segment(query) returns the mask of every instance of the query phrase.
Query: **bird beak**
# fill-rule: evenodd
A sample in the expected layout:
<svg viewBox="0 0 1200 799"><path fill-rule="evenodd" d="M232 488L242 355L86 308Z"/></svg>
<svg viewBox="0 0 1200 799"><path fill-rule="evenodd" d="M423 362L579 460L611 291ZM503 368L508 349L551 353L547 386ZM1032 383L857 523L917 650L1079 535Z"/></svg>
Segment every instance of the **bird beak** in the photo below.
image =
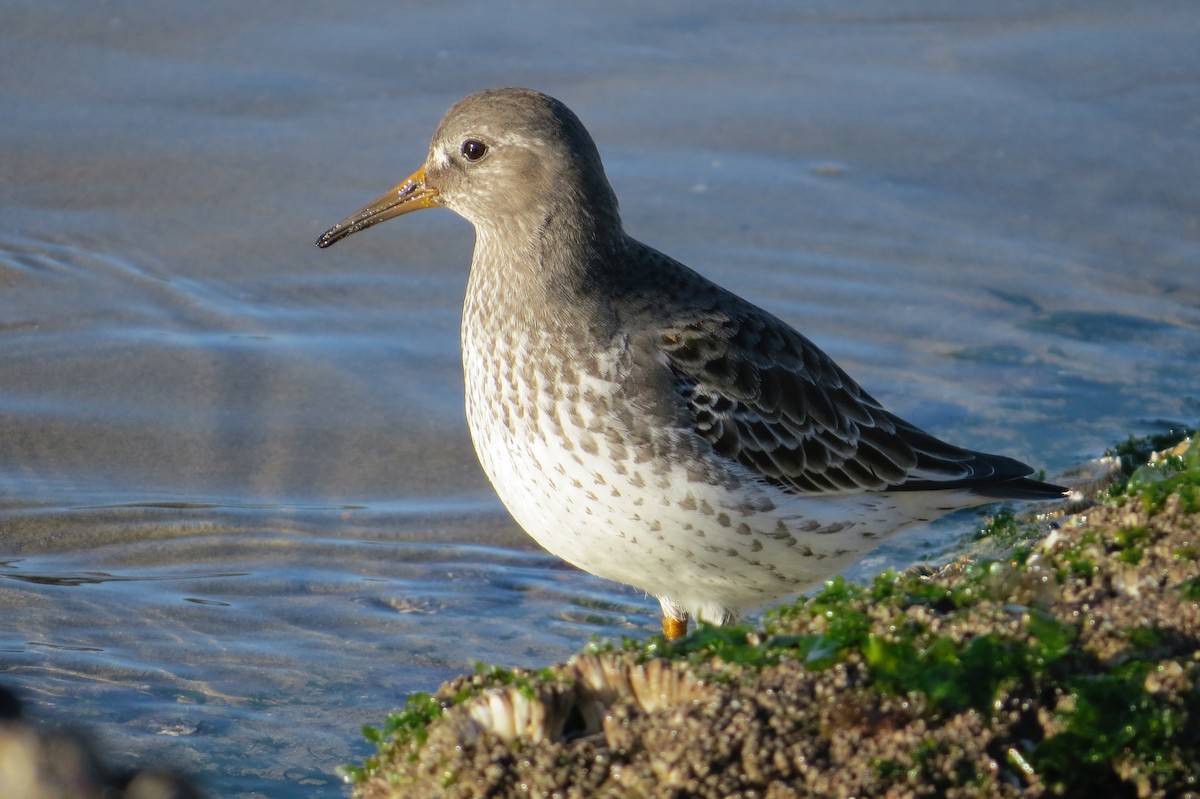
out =
<svg viewBox="0 0 1200 799"><path fill-rule="evenodd" d="M373 225L403 214L440 205L439 194L437 190L426 185L423 166L404 181L376 200L327 230L316 242L317 247L326 248L340 240Z"/></svg>

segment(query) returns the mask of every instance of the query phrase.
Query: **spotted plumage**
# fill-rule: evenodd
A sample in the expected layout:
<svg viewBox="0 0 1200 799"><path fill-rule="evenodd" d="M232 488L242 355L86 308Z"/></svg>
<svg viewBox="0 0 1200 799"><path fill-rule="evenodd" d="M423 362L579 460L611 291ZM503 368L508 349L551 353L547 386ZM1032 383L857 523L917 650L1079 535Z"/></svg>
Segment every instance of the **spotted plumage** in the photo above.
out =
<svg viewBox="0 0 1200 799"><path fill-rule="evenodd" d="M435 133L424 167L389 193L324 233L317 245L324 247L380 221L421 208L447 206L475 225L476 243L463 313L462 336L468 422L478 456L502 501L525 530L550 551L587 571L641 588L661 599L667 633L679 634L689 616L724 624L746 609L792 594L832 575L900 528L996 498L1041 499L1062 496L1063 488L1028 479L1031 468L1010 458L963 449L940 441L884 409L813 343L773 316L626 234L595 145L577 117L558 101L527 89L499 89L472 95L452 107Z"/></svg>

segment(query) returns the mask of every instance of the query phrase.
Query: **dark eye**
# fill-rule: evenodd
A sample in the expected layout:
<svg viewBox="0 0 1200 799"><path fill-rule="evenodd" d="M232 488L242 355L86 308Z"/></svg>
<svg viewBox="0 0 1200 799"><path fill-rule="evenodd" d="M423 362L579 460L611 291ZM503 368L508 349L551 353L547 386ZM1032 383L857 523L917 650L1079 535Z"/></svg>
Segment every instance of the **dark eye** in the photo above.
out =
<svg viewBox="0 0 1200 799"><path fill-rule="evenodd" d="M487 146L478 140L470 139L464 142L461 149L462 155L469 161L475 162L481 159L487 153Z"/></svg>

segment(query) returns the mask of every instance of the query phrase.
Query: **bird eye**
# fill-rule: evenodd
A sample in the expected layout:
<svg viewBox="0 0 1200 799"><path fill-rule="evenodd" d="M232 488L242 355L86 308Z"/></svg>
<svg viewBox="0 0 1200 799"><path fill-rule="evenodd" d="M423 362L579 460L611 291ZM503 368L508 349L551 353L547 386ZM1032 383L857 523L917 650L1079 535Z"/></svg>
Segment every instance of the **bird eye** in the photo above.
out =
<svg viewBox="0 0 1200 799"><path fill-rule="evenodd" d="M475 162L481 159L487 153L487 146L478 140L470 139L464 142L461 149L462 155L469 161Z"/></svg>

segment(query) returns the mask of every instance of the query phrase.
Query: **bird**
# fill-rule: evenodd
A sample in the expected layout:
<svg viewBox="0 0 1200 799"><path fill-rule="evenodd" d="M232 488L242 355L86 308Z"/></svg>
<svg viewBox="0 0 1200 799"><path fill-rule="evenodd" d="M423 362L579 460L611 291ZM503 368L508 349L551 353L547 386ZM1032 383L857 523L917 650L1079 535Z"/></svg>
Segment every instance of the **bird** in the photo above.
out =
<svg viewBox="0 0 1200 799"><path fill-rule="evenodd" d="M627 234L596 144L578 117L561 101L533 89L499 88L473 93L452 106L436 128L424 164L395 188L330 228L316 242L321 249L381 222L422 209L447 207L474 225L475 239L461 322L466 416L476 454L495 491L516 522L546 550L587 572L635 587L659 599L665 639L685 636L690 620L724 626L751 610L822 584L898 530L962 509L1003 500L1044 500L1064 497L1065 488L1031 478L1032 468L1016 459L952 446L888 411L814 343L779 318Z"/></svg>

